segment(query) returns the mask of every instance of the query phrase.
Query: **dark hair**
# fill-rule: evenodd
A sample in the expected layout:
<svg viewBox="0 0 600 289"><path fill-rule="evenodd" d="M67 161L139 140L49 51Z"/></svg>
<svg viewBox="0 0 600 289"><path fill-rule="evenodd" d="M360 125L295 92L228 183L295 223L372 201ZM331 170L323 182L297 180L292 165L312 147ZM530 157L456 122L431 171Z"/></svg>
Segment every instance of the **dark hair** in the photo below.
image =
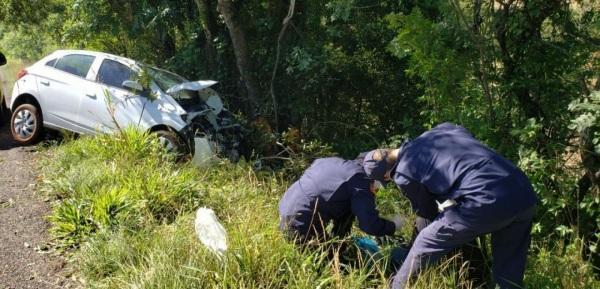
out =
<svg viewBox="0 0 600 289"><path fill-rule="evenodd" d="M386 160L386 163L388 170L395 164L395 160L394 160L389 157L391 154L392 150L390 149L376 149L376 150L373 154L373 159L377 161L380 161L384 159Z"/></svg>

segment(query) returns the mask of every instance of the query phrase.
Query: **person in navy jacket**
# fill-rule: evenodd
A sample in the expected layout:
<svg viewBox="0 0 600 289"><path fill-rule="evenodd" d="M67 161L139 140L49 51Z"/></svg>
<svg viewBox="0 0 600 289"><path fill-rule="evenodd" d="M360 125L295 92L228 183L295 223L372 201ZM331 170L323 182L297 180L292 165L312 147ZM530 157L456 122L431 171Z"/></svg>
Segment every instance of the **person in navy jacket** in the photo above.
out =
<svg viewBox="0 0 600 289"><path fill-rule="evenodd" d="M358 219L358 227L367 234L378 236L391 235L402 226L403 221L400 216L395 216L393 222L380 217L375 204L375 196L376 188L372 179L368 178L364 171L361 163L334 157L315 160L299 179L287 189L279 204L280 222L280 228L289 237L300 243L305 243L312 240L326 240L332 237L343 237L349 233L354 219ZM330 223L334 224L331 234L327 233L326 228Z"/></svg>
<svg viewBox="0 0 600 289"><path fill-rule="evenodd" d="M490 233L492 245L492 271L495 283L501 288L521 288L530 238L532 219L537 198L526 175L513 164L478 141L463 127L449 123L443 123L428 131L411 141L407 141L398 150L383 149L371 151L364 157L363 164L366 174L374 179L384 181L393 180L405 196L410 200L412 208L418 216L428 219L434 216L434 221L419 232L406 259L394 277L392 283L392 289L405 288L406 284L426 266L438 260L452 250L473 240L477 237ZM436 206L441 213L436 212Z"/></svg>

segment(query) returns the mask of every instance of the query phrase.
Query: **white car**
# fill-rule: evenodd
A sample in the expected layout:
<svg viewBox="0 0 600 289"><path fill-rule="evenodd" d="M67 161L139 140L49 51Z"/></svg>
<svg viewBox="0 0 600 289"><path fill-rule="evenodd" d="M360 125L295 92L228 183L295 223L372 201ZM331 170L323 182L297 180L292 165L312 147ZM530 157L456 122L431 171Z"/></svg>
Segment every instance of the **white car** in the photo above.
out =
<svg viewBox="0 0 600 289"><path fill-rule="evenodd" d="M29 67L20 71L14 87L9 107L12 111L11 132L17 142L24 145L34 143L39 137L43 128L62 129L82 134L94 134L100 132L109 132L129 126L135 126L157 134L164 145L173 150L193 152L195 138L206 138L212 149L236 158L239 144L239 125L234 123L230 113L225 110L217 93L210 88L216 81L197 81L191 82L176 74L140 63L130 59L100 52L72 50L58 50Z"/></svg>

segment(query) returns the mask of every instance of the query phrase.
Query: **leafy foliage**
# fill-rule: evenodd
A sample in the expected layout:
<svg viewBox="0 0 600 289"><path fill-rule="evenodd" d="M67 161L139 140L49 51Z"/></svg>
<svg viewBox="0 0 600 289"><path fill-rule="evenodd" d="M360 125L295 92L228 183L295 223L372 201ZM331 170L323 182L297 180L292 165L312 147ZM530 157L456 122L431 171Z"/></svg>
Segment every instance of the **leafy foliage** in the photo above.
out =
<svg viewBox="0 0 600 289"><path fill-rule="evenodd" d="M571 121L569 128L574 130L581 134L588 134L596 154L600 154L600 91L595 91L590 94L589 98L582 100L575 100L568 107L570 111L577 113L577 117Z"/></svg>

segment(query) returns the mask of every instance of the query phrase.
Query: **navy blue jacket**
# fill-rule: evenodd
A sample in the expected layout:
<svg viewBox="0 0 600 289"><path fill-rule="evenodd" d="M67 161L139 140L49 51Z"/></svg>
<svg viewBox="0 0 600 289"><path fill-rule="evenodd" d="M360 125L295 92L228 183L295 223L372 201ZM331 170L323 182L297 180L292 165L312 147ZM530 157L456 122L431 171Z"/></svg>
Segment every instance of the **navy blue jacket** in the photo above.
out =
<svg viewBox="0 0 600 289"><path fill-rule="evenodd" d="M455 200L460 204L459 209L464 217L470 217L483 221L514 215L533 206L537 199L530 183L525 174L513 164L478 141L463 127L449 123L443 123L428 131L413 140L403 144L400 150L393 177L394 181L410 200L413 207L420 216L431 219L432 214L436 214L434 200L442 201L449 199Z"/></svg>
<svg viewBox="0 0 600 289"><path fill-rule="evenodd" d="M325 229L329 222L334 222L334 235L344 235L348 232L355 216L358 220L359 228L369 234L378 236L394 234L395 226L393 222L380 218L375 205L375 197L369 190L371 181L365 174L361 165L355 162L337 158L322 158L315 161L304 173L301 178L288 188L279 204L279 212L282 219L286 224L284 229L290 230L305 237L325 236Z"/></svg>

